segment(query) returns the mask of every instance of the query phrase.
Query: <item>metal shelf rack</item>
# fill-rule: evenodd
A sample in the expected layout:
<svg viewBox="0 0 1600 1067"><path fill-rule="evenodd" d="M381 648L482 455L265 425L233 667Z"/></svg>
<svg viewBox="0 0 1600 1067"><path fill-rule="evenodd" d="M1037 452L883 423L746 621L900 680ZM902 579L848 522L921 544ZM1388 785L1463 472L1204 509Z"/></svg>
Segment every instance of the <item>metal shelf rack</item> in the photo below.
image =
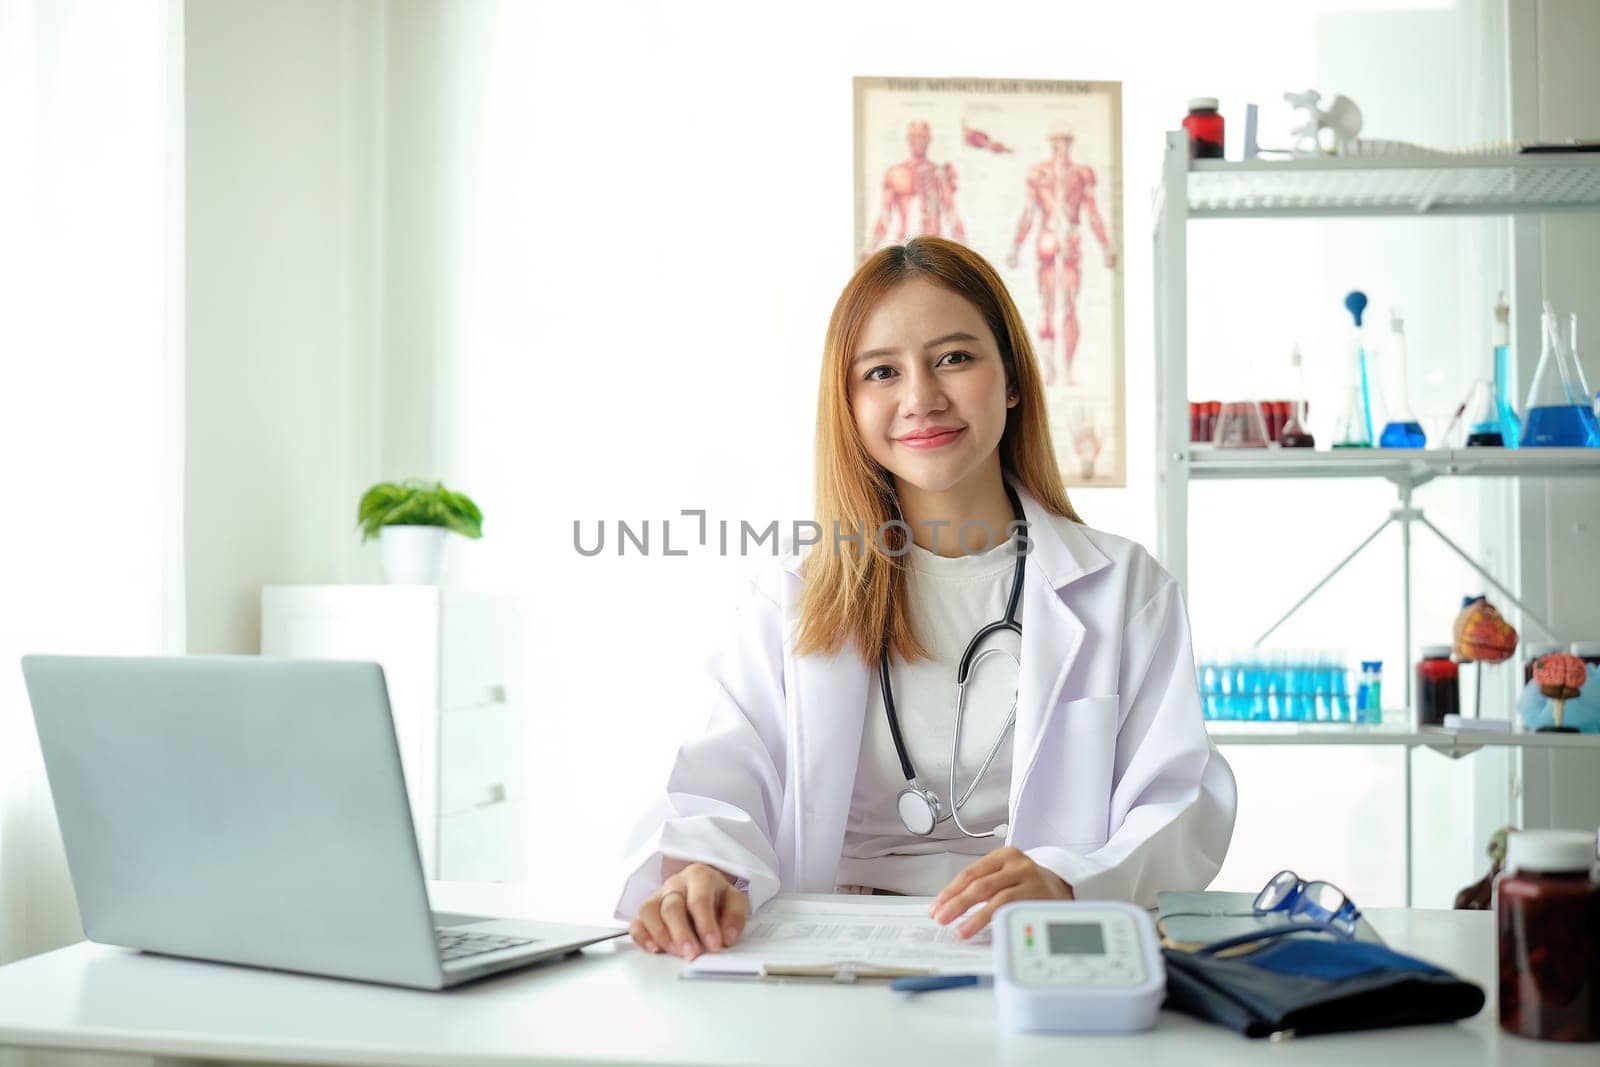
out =
<svg viewBox="0 0 1600 1067"><path fill-rule="evenodd" d="M1461 156L1438 154L1267 161L1188 160L1186 146L1188 216L1192 218L1359 217L1438 215L1501 215L1595 210L1600 204L1600 168L1582 153L1556 154Z"/></svg>
<svg viewBox="0 0 1600 1067"><path fill-rule="evenodd" d="M1416 487L1441 477L1595 477L1600 471L1600 450L1473 450L1322 452L1259 451L1223 452L1190 444L1188 412L1188 226L1191 221L1239 219L1511 216L1600 211L1600 157L1593 154L1460 156L1429 154L1277 161L1189 160L1186 132L1167 133L1161 184L1156 191L1154 240L1157 392L1158 540L1160 560L1180 582L1187 585L1190 482L1210 479L1383 478L1395 485L1400 500L1380 526L1257 641L1265 639L1393 521L1401 530L1404 590L1403 625L1407 664L1412 658L1411 537L1413 523L1424 525L1476 569L1532 622L1548 631L1550 627L1411 505ZM1408 713L1409 729L1208 722L1209 733L1220 744L1291 745L1396 745L1405 747L1405 900L1412 899L1413 812L1410 750L1426 746L1456 757L1486 747L1526 749L1558 746L1600 753L1600 740L1565 735L1456 733L1415 727L1415 716ZM1411 676L1405 670L1405 705L1411 705Z"/></svg>
<svg viewBox="0 0 1600 1067"><path fill-rule="evenodd" d="M1254 218L1349 218L1533 214L1600 211L1600 156L1590 153L1460 156L1432 153L1276 161L1190 160L1185 132L1167 133L1162 185L1157 190L1154 243L1158 397L1159 555L1180 583L1188 579L1188 485L1198 479L1379 477L1396 484L1400 501L1388 520L1399 523L1403 541L1406 657L1412 656L1410 594L1411 526L1423 518L1410 501L1414 488L1440 477L1593 477L1600 472L1600 451L1582 449L1295 452L1272 449L1239 453L1197 447L1189 442L1187 342L1187 225L1193 220ZM1550 627L1487 573L1485 577L1545 631Z"/></svg>
<svg viewBox="0 0 1600 1067"><path fill-rule="evenodd" d="M1408 451L1375 449L1320 451L1305 449L1222 450L1191 446L1187 463L1189 480L1381 477L1392 481L1403 479L1415 487L1439 477L1499 477L1600 476L1600 449L1552 448L1521 450L1491 448Z"/></svg>
<svg viewBox="0 0 1600 1067"><path fill-rule="evenodd" d="M1322 745L1386 745L1410 748L1427 747L1456 759L1484 748L1545 748L1571 750L1575 748L1600 750L1600 735L1588 734L1579 735L1529 732L1504 733L1472 730L1449 730L1437 727L1423 727L1413 730L1388 727L1332 724L1259 724L1220 721L1208 723L1208 732L1216 744L1313 746Z"/></svg>

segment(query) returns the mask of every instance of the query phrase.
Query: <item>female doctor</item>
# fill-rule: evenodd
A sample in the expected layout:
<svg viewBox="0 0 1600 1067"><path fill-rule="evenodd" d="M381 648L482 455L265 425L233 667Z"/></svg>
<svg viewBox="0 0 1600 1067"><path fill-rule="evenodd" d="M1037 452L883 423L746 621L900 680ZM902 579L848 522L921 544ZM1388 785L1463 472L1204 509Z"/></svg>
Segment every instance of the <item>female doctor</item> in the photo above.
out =
<svg viewBox="0 0 1600 1067"><path fill-rule="evenodd" d="M817 414L816 513L822 539L784 556L752 582L733 644L711 660L710 726L679 750L663 799L645 818L617 911L642 949L691 957L735 944L749 914L780 892L892 892L936 897L931 915L969 938L1008 900L1098 898L1153 904L1158 889L1202 889L1219 870L1232 833L1236 799L1233 776L1204 731L1187 616L1178 584L1136 543L1084 526L1069 502L1055 461L1038 367L1026 328L997 273L976 252L940 238L920 237L876 253L856 271L836 303L826 336Z"/></svg>

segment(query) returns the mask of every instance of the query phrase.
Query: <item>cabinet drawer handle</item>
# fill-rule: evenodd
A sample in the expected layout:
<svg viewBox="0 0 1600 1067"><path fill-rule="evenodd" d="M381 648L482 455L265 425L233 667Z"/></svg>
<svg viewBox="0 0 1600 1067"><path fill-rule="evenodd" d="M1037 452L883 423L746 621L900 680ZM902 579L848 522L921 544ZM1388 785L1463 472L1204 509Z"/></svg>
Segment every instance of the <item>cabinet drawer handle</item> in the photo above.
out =
<svg viewBox="0 0 1600 1067"><path fill-rule="evenodd" d="M497 782L488 787L484 793L484 799L480 800L475 806L481 808L504 802L506 798L506 790L504 784Z"/></svg>

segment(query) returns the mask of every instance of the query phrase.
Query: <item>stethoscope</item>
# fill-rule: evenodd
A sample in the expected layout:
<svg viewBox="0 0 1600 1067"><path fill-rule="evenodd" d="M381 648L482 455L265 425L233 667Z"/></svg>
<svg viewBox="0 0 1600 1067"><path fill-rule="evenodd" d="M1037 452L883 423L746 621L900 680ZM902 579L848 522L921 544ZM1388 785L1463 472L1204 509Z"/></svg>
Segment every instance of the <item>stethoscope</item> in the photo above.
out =
<svg viewBox="0 0 1600 1067"><path fill-rule="evenodd" d="M932 833L937 824L951 818L964 836L981 839L1002 835L1005 823L985 833L972 832L962 823L960 813L995 758L1016 720L1017 702L1015 696L1006 723L965 791L947 813L938 797L919 782L902 737L895 708L889 672L888 641L880 649L880 685L893 742L907 786L897 794L897 808L903 824L910 833L923 837ZM1020 546L1026 543L1027 527L1019 499L1009 484L1005 487L1018 523L1018 550L1005 616L982 627L970 640L958 664L958 689L947 796L957 796L956 777L965 707L965 687L975 667L990 655L1006 655L1020 666L1020 661L1005 648L990 648L977 653L978 646L990 635L1005 629L1021 635L1021 626L1016 617L1027 556Z"/></svg>

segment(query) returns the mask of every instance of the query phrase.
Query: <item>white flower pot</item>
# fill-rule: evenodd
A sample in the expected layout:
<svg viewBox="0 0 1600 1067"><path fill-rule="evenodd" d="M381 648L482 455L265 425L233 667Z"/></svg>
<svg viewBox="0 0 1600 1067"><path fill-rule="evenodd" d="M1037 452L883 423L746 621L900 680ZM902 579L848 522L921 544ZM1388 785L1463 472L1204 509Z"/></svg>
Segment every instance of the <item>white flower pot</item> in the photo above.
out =
<svg viewBox="0 0 1600 1067"><path fill-rule="evenodd" d="M445 539L449 532L444 526L392 525L381 528L380 535L384 572L389 583L399 585L424 585L437 584L441 577Z"/></svg>

